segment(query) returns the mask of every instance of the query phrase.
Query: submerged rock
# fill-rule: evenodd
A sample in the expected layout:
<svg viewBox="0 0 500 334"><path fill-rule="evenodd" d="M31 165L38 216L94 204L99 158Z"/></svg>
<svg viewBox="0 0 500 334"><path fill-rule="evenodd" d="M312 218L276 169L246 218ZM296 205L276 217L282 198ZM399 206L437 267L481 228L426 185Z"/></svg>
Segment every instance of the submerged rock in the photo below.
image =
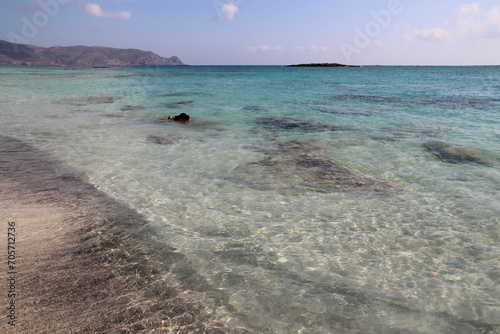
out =
<svg viewBox="0 0 500 334"><path fill-rule="evenodd" d="M333 95L330 99L334 101L343 100L354 101L363 103L376 104L394 104L401 103L405 101L403 98L394 96L384 96L372 95L350 94L344 94L340 95Z"/></svg>
<svg viewBox="0 0 500 334"><path fill-rule="evenodd" d="M367 177L353 173L347 169L336 164L328 160L315 158L305 154L289 155L288 153L264 159L260 163L264 166L274 167L282 170L284 174L297 175L304 181L321 182L323 187L323 185L336 187L343 186L347 186L356 187L370 185L375 183L375 181Z"/></svg>
<svg viewBox="0 0 500 334"><path fill-rule="evenodd" d="M343 128L337 125L308 120L302 120L296 119L289 117L266 117L264 118L260 118L255 121L257 124L269 129L275 129L295 131L333 131L343 129Z"/></svg>
<svg viewBox="0 0 500 334"><path fill-rule="evenodd" d="M183 137L174 135L151 135L147 137L147 141L153 143L161 145L170 145L175 144L179 142L183 139Z"/></svg>
<svg viewBox="0 0 500 334"><path fill-rule="evenodd" d="M314 109L322 113L333 114L341 115L354 116L369 116L373 114L373 113L364 112L352 111L341 111L339 110L326 107L319 107Z"/></svg>
<svg viewBox="0 0 500 334"><path fill-rule="evenodd" d="M236 170L237 177L251 186L260 189L293 189L297 188L301 189L317 191L325 191L335 189L355 188L380 185L378 182L368 177L353 172L328 160L313 157L309 155L301 153L302 154L283 154L271 155L259 161L250 163Z"/></svg>
<svg viewBox="0 0 500 334"><path fill-rule="evenodd" d="M252 112L269 112L270 110L264 107L258 106L247 106L243 108L243 111Z"/></svg>
<svg viewBox="0 0 500 334"><path fill-rule="evenodd" d="M143 110L147 109L147 107L138 105L125 105L119 110L124 111L136 111Z"/></svg>
<svg viewBox="0 0 500 334"><path fill-rule="evenodd" d="M402 125L393 127L385 127L381 129L382 131L396 139L405 138L418 137L437 138L442 137L443 133L449 131L449 129L438 125L428 124L406 124Z"/></svg>
<svg viewBox="0 0 500 334"><path fill-rule="evenodd" d="M289 154L308 153L314 151L320 150L320 148L311 141L302 140L284 141L277 141L259 145L253 145L246 147L248 148L268 155L279 154Z"/></svg>
<svg viewBox="0 0 500 334"><path fill-rule="evenodd" d="M55 101L56 104L67 105L82 106L86 106L98 104L113 103L115 102L116 98L112 96L88 96L90 97L68 98Z"/></svg>
<svg viewBox="0 0 500 334"><path fill-rule="evenodd" d="M490 166L491 164L486 157L482 156L479 152L467 147L452 145L444 142L438 141L430 141L421 145L428 151L441 160L445 162L452 163L472 163L486 166Z"/></svg>
<svg viewBox="0 0 500 334"><path fill-rule="evenodd" d="M190 104L192 104L196 101L182 101L184 102L170 103L164 104L164 107L174 109L183 107Z"/></svg>
<svg viewBox="0 0 500 334"><path fill-rule="evenodd" d="M186 97L192 95L192 93L184 92L175 92L173 93L167 93L161 94L161 96L168 97Z"/></svg>

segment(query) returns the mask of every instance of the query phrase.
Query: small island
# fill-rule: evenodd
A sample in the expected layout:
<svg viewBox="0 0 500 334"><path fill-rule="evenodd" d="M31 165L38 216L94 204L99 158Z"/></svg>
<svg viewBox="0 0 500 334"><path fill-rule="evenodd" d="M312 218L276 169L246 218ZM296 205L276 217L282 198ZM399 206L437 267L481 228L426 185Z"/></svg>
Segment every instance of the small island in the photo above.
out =
<svg viewBox="0 0 500 334"><path fill-rule="evenodd" d="M310 63L308 64L303 64L289 65L286 67L359 67L361 66L349 65L334 63Z"/></svg>

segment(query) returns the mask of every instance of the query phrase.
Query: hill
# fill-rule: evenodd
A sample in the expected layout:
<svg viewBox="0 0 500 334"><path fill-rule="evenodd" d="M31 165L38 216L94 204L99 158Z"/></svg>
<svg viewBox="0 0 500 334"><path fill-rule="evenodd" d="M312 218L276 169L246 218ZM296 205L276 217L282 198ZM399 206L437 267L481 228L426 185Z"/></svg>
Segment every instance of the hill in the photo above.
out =
<svg viewBox="0 0 500 334"><path fill-rule="evenodd" d="M177 57L164 58L152 52L135 49L122 49L103 47L73 46L69 47L63 47L57 46L48 48L31 45L20 44L16 44L0 40L0 65L9 65L13 66L18 65L45 66L139 66L146 65L150 66L167 65L184 65L182 61Z"/></svg>

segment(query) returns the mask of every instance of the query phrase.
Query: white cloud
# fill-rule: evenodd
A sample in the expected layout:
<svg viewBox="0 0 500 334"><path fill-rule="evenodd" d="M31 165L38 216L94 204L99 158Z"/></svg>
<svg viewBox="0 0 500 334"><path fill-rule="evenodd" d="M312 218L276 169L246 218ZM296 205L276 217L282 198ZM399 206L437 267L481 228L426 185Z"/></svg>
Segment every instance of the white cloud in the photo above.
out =
<svg viewBox="0 0 500 334"><path fill-rule="evenodd" d="M431 29L415 30L414 34L415 38L419 40L434 41L445 40L450 38L450 33L446 30L442 28L433 28Z"/></svg>
<svg viewBox="0 0 500 334"><path fill-rule="evenodd" d="M253 46L251 47L245 47L245 51L251 53L257 53L258 49L257 47Z"/></svg>
<svg viewBox="0 0 500 334"><path fill-rule="evenodd" d="M328 52L333 50L333 47L329 46L323 46L309 45L308 48L309 51L314 52Z"/></svg>
<svg viewBox="0 0 500 334"><path fill-rule="evenodd" d="M465 39L478 37L495 38L500 38L500 6L495 6L489 11L482 14L480 6L477 2L473 4L460 6L457 10L457 32L459 37Z"/></svg>
<svg viewBox="0 0 500 334"><path fill-rule="evenodd" d="M413 39L429 41L439 41L451 39L467 39L490 38L500 38L500 6L494 6L488 11L482 11L481 7L479 3L471 3L473 4L462 5L456 9L456 21L445 28L438 27L421 30L417 29L410 33L406 33L405 41L412 41Z"/></svg>
<svg viewBox="0 0 500 334"><path fill-rule="evenodd" d="M255 46L245 47L245 51L251 53L263 52L276 51L282 51L285 49L281 46L276 46L262 45L258 45L260 46Z"/></svg>
<svg viewBox="0 0 500 334"><path fill-rule="evenodd" d="M239 11L239 7L232 3L226 3L224 4L223 4L220 10L222 14L223 19L226 20L233 20L236 13L237 14Z"/></svg>
<svg viewBox="0 0 500 334"><path fill-rule="evenodd" d="M310 45L306 47L302 46L294 46L292 50L297 53L303 53L307 52L314 53L323 53L330 52L334 50L334 47L330 46L324 46Z"/></svg>
<svg viewBox="0 0 500 334"><path fill-rule="evenodd" d="M101 8L99 4L89 4L84 7L84 8L87 13L93 16L99 17L101 18L118 19L127 20L131 18L131 12L127 11L117 12L104 12Z"/></svg>
<svg viewBox="0 0 500 334"><path fill-rule="evenodd" d="M298 53L324 53L333 51L335 47L329 46L324 46L310 45L306 47L304 46L295 46L289 50ZM274 46L262 44L258 46L253 46L245 47L245 51L249 53L253 53L276 52L285 51L285 48L282 46Z"/></svg>

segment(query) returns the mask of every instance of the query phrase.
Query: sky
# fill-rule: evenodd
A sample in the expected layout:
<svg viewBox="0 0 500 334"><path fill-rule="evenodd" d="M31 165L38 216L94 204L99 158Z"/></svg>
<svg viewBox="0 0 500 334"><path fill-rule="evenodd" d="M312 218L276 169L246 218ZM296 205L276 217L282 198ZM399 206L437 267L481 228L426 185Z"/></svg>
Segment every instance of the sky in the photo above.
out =
<svg viewBox="0 0 500 334"><path fill-rule="evenodd" d="M140 49L154 52L164 57L177 56L185 63L191 65L279 65L322 62L364 65L500 65L500 2L496 0L453 0L441 1L431 0L300 0L1 0L0 5L0 39L16 43L37 45L46 47L82 45Z"/></svg>

